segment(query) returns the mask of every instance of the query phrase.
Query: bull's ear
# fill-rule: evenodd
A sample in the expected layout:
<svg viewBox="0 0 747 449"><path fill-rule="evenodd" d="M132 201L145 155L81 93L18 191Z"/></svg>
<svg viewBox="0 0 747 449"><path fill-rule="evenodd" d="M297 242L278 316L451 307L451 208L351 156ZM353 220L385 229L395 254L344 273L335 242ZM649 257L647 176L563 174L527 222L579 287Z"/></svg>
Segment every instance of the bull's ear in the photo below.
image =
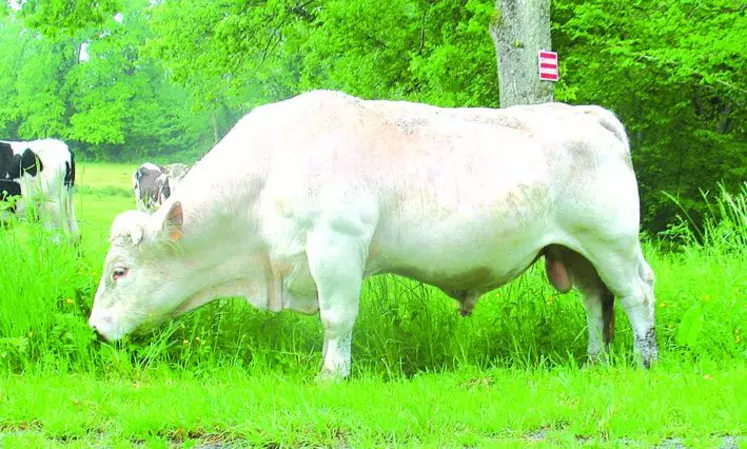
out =
<svg viewBox="0 0 747 449"><path fill-rule="evenodd" d="M181 203L179 201L175 201L170 206L162 226L162 230L167 238L172 241L179 241L183 236L183 211Z"/></svg>

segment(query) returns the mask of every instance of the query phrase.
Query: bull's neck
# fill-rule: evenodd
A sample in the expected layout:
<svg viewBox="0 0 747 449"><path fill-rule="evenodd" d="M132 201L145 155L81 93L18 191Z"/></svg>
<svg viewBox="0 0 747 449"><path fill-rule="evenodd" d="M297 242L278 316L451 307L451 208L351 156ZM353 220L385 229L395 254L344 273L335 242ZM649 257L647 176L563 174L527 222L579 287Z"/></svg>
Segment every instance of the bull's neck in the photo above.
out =
<svg viewBox="0 0 747 449"><path fill-rule="evenodd" d="M162 223L174 203L178 201L182 207L183 235L179 242L181 249L178 256L184 268L184 284L190 286L188 297L202 296L200 301L210 301L212 295L236 296L240 283L254 283L252 279L261 279L265 269L266 250L260 237L255 231L257 227L256 219L251 212L264 185L265 173L262 153L247 152L237 156L234 149L226 145L238 146L240 142L233 142L228 137L190 170L174 193L165 201L156 213L158 223Z"/></svg>
<svg viewBox="0 0 747 449"><path fill-rule="evenodd" d="M177 254L178 262L183 268L181 285L187 286L183 293L185 300L178 310L188 311L216 299L234 296L243 296L259 307L266 303L264 290L256 288L267 282L267 251L264 244L256 234L251 232L252 224L246 213L240 214L230 211L222 215L193 213L195 209L184 207L183 236L179 243L180 249Z"/></svg>

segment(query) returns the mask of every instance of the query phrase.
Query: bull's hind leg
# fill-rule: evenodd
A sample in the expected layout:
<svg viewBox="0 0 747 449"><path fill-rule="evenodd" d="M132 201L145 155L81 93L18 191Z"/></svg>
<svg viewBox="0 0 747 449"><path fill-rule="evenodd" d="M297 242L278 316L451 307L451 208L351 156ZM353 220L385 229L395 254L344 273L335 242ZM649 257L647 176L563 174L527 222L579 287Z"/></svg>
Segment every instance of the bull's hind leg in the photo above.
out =
<svg viewBox="0 0 747 449"><path fill-rule="evenodd" d="M545 251L546 271L550 281L560 292L567 292L572 286L577 288L583 295L583 302L586 314L588 331L588 339L587 354L589 363L606 362L610 343L614 335L614 297L601 280L592 264L584 257L572 250L558 245L549 245Z"/></svg>
<svg viewBox="0 0 747 449"><path fill-rule="evenodd" d="M354 223L345 218L331 219L323 225L317 227L307 236L307 254L310 272L317 286L319 311L324 330L323 366L318 379L346 377L350 374L352 333L359 309L359 297L362 284L366 256L372 233L359 223Z"/></svg>
<svg viewBox="0 0 747 449"><path fill-rule="evenodd" d="M628 245L623 245L620 240L594 243L584 242L584 248L603 283L618 299L629 319L633 331L634 341L634 350L644 367L648 367L658 359L658 349L655 332L655 314L654 273L643 256L638 238L627 241Z"/></svg>

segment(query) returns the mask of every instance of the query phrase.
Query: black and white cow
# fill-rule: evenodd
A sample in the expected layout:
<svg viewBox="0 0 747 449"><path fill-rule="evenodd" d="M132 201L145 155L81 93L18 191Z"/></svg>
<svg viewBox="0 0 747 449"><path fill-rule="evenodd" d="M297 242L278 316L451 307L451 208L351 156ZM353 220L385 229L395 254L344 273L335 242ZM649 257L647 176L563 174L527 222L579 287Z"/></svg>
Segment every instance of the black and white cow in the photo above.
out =
<svg viewBox="0 0 747 449"><path fill-rule="evenodd" d="M0 141L0 202L6 203L0 210L0 220L6 220L11 213L23 217L32 203L40 213L41 221L47 229L59 229L76 239L80 236L74 208L75 163L74 154L63 141L56 139L41 139L30 141ZM12 197L16 199L7 204Z"/></svg>
<svg viewBox="0 0 747 449"><path fill-rule="evenodd" d="M168 198L169 198L182 179L191 168L187 165L179 163L168 164L161 166L148 162L141 165L133 174L132 181L136 202L137 209L146 212L153 212Z"/></svg>

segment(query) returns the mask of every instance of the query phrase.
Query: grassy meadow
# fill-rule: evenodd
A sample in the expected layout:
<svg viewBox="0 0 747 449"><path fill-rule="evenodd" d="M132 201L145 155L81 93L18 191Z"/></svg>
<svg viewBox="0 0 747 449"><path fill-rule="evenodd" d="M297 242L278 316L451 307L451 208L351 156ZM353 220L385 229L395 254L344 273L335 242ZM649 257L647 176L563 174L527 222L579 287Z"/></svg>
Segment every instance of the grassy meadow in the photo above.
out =
<svg viewBox="0 0 747 449"><path fill-rule="evenodd" d="M517 447L658 447L727 448L747 446L747 185L740 195L711 198L712 220L700 230L678 222L668 233L646 242L646 255L656 274L657 318L660 361L650 372L637 369L631 360L632 336L624 312L618 307L612 366L581 367L586 349L586 321L577 293L559 294L548 285L541 264L513 283L482 297L470 318L459 317L456 302L421 284L394 277L375 277L366 282L353 343L353 373L350 380L336 385L318 385L312 381L321 363L322 330L317 316L261 312L235 299L219 300L148 334L112 344L98 342L86 324L106 248L111 218L134 205L129 179L136 165L80 164L75 209L83 232L80 256L70 247L45 244L39 227L23 222L0 235L0 448L59 447L196 447L206 448L365 447L490 448Z"/></svg>

